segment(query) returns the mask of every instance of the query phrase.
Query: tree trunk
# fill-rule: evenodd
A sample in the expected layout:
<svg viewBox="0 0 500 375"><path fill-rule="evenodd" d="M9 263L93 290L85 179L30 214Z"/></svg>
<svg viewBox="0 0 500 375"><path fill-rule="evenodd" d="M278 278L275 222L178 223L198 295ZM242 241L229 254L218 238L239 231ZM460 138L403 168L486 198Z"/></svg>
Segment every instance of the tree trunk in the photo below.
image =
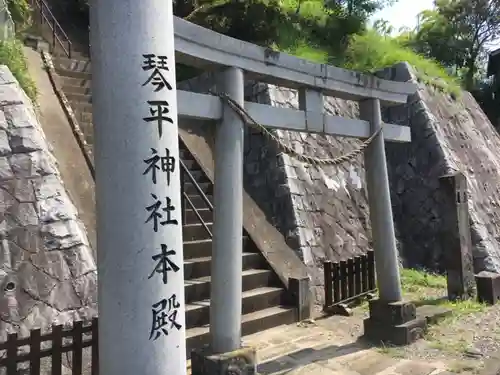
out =
<svg viewBox="0 0 500 375"><path fill-rule="evenodd" d="M467 59L466 63L467 71L465 77L465 88L469 91L473 89L474 83L474 76L476 69L475 63L476 61L476 57L477 56L473 55Z"/></svg>

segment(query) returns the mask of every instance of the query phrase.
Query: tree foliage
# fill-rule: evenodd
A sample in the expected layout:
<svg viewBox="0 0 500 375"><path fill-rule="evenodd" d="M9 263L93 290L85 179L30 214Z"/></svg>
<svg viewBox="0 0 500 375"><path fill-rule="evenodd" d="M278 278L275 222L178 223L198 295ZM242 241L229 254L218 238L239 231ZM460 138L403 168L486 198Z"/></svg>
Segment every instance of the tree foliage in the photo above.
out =
<svg viewBox="0 0 500 375"><path fill-rule="evenodd" d="M16 32L22 32L30 26L32 21L31 16L32 10L28 1L29 0L7 0L7 5L13 21L16 26Z"/></svg>
<svg viewBox="0 0 500 375"><path fill-rule="evenodd" d="M473 88L478 71L478 66L485 54L485 49L488 43L499 37L500 28L500 0L435 0L435 10L428 10L421 13L420 25L411 38L406 41L407 45L423 55L434 59L463 77L465 87L469 89Z"/></svg>

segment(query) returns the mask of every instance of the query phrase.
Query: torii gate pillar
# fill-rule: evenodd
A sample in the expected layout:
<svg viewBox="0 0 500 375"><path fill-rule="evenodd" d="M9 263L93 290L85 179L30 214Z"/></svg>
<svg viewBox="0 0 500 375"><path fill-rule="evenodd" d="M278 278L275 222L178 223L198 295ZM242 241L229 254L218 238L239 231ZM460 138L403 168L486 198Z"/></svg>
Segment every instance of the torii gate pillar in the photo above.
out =
<svg viewBox="0 0 500 375"><path fill-rule="evenodd" d="M364 334L370 340L377 342L390 342L397 345L406 345L421 337L425 330L426 320L416 320L416 308L414 304L402 301L402 292L392 210L384 141L383 129L367 148L365 152L365 167L372 232L379 298L369 302L370 317L364 321ZM370 123L372 133L379 131L382 125L380 102L378 99L366 99L360 103L360 118Z"/></svg>
<svg viewBox="0 0 500 375"><path fill-rule="evenodd" d="M252 375L256 373L256 350L250 347L241 347L242 302L242 265L243 189L243 165L244 123L237 113L227 105L224 105L222 121L217 124L215 144L214 219L214 232L212 254L210 316L210 330L211 342L209 347L192 353L191 362L193 375L220 375L233 372L244 375ZM229 67L219 76L218 90L225 93L239 105L244 106L244 73L241 69Z"/></svg>
<svg viewBox="0 0 500 375"><path fill-rule="evenodd" d="M380 300L388 302L396 302L402 299L401 285L392 209L385 151L385 144L382 131L365 150L365 166L372 233L374 248L379 296ZM360 118L369 122L372 134L382 127L380 103L378 99L368 99L360 102Z"/></svg>

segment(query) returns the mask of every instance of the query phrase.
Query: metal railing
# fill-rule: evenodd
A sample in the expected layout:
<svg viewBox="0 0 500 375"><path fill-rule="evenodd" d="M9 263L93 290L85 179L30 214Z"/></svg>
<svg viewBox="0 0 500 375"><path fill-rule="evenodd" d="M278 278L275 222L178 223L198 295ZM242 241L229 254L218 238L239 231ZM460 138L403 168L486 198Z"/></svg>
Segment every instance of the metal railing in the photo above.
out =
<svg viewBox="0 0 500 375"><path fill-rule="evenodd" d="M189 207L192 210L211 238L213 237L212 233L203 219L201 215L196 207L185 191L185 182L186 184L185 176L187 176L189 181L192 183L200 197L201 197L211 212L213 212L213 206L208 198L199 185L194 177L181 159L179 159L180 164L181 190L181 200L182 220L183 224L186 224L186 202Z"/></svg>
<svg viewBox="0 0 500 375"><path fill-rule="evenodd" d="M350 259L337 262L328 261L324 262L324 276L325 298L324 311L330 312L335 310L334 307L352 302L370 294L376 292L375 267L374 255L373 251L369 251L364 255L355 257Z"/></svg>
<svg viewBox="0 0 500 375"><path fill-rule="evenodd" d="M53 51L58 44L64 52L68 58L71 58L72 52L72 44L69 38L53 14L48 5L44 0L32 0L33 9L37 11L39 16L40 24L40 31L43 32L44 23L51 29L51 46Z"/></svg>

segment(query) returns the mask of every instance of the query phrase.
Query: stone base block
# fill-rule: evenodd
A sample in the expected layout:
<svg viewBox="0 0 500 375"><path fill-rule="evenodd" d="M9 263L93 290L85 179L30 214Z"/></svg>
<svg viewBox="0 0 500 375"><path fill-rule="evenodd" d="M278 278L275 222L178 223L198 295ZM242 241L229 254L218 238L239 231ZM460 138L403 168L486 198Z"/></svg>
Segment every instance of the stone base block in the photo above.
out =
<svg viewBox="0 0 500 375"><path fill-rule="evenodd" d="M24 38L24 44L29 47L37 51L49 51L49 44L41 37L33 35L26 35Z"/></svg>
<svg viewBox="0 0 500 375"><path fill-rule="evenodd" d="M379 299L373 299L369 301L369 307L370 317L384 325L397 326L413 320L416 318L416 308L414 304L406 301L392 302L386 302Z"/></svg>
<svg viewBox="0 0 500 375"><path fill-rule="evenodd" d="M299 278L293 277L289 277L289 291L292 297L292 304L297 307L297 321L302 321L311 318L312 296L310 290L310 281L308 277Z"/></svg>
<svg viewBox="0 0 500 375"><path fill-rule="evenodd" d="M191 359L191 371L192 375L231 375L235 374L242 375L256 375L257 361L255 348L249 347L244 347L233 352L218 354L212 354L209 349L195 350L192 352Z"/></svg>
<svg viewBox="0 0 500 375"><path fill-rule="evenodd" d="M423 318L414 319L399 325L391 325L371 317L364 320L364 336L367 340L377 344L381 342L399 346L404 345L408 345L423 337L423 336L427 330L427 320Z"/></svg>
<svg viewBox="0 0 500 375"><path fill-rule="evenodd" d="M488 304L493 305L500 301L500 274L498 274L486 271L483 271L475 276L477 289L477 296L479 302Z"/></svg>
<svg viewBox="0 0 500 375"><path fill-rule="evenodd" d="M449 308L437 305L438 306L432 305L425 305L417 307L417 318L425 318L428 325L436 324L442 319L452 314L452 310Z"/></svg>

